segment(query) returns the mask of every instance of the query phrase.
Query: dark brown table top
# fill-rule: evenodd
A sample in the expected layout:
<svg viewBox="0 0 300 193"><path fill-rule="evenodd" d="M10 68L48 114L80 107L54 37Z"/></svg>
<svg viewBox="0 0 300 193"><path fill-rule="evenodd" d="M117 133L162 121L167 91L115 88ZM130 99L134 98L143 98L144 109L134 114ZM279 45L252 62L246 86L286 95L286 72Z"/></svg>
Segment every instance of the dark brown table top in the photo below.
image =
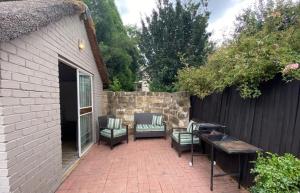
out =
<svg viewBox="0 0 300 193"><path fill-rule="evenodd" d="M224 125L220 125L220 124L213 123L199 122L199 126L201 127L208 128L212 128L225 127Z"/></svg>
<svg viewBox="0 0 300 193"><path fill-rule="evenodd" d="M224 151L229 154L233 154L246 153L246 154L255 153L259 151L261 151L261 149L254 146L245 142L239 140L237 141L217 141L213 142L216 147Z"/></svg>
<svg viewBox="0 0 300 193"><path fill-rule="evenodd" d="M261 151L263 150L255 146L229 136L226 136L223 141L223 139L221 140L216 138L222 138L223 135L221 133L217 132L213 133L215 134L205 134L201 135L201 139L212 145L218 149L219 149L227 153L228 154L247 154L256 153L257 151Z"/></svg>

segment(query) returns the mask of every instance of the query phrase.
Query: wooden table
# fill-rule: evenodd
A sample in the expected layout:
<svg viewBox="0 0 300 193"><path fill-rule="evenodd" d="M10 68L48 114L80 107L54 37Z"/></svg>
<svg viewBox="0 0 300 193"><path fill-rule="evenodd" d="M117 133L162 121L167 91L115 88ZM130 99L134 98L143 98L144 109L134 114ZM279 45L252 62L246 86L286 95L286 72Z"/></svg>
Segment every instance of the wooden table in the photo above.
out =
<svg viewBox="0 0 300 193"><path fill-rule="evenodd" d="M213 178L215 177L219 177L229 175L234 176L238 176L238 188L240 189L241 182L243 174L244 161L243 156L247 154L252 154L263 150L252 145L237 139L233 138L233 137L222 134L203 134L200 139L211 145L211 181L210 188L212 192L213 190ZM216 159L215 150L216 149L217 149L231 155L235 154L238 155L239 161L238 172L236 173L232 173L214 174L214 163Z"/></svg>

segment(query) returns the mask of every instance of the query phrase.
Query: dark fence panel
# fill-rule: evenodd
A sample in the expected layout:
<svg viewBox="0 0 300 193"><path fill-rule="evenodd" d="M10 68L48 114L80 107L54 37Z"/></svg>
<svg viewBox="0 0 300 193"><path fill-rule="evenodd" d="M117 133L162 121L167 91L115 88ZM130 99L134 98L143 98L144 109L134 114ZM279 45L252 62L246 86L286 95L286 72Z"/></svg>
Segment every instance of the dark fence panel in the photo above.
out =
<svg viewBox="0 0 300 193"><path fill-rule="evenodd" d="M279 76L274 79L261 85L262 95L256 99L242 99L239 95L235 88L228 88L222 93L214 94L201 100L196 97L191 97L191 118L207 122L213 122L223 124L228 126L228 133L233 136L263 149L263 150L281 154L288 152L300 157L300 81L295 81L288 83L283 82ZM244 175L244 185L251 185L252 177L249 173L251 165L247 164ZM222 154L220 160L224 170L235 168L228 160L226 164L223 160L231 159ZM253 156L248 160L253 160Z"/></svg>

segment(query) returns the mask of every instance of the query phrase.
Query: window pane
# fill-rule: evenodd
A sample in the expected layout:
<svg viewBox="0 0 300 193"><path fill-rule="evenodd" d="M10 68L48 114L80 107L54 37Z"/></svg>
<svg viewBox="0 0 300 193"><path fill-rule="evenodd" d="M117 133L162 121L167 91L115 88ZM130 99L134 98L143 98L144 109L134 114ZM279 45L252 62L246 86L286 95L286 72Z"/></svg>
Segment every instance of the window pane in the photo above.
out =
<svg viewBox="0 0 300 193"><path fill-rule="evenodd" d="M92 101L91 96L91 80L90 76L86 75L79 74L79 83L80 101L80 108L87 107L91 106Z"/></svg>

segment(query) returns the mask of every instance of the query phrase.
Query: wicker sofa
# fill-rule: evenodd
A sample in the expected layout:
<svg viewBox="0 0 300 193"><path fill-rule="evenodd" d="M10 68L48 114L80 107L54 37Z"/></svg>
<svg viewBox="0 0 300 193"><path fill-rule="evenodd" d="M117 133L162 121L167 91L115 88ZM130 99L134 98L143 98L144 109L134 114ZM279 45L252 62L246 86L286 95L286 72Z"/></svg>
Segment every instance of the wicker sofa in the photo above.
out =
<svg viewBox="0 0 300 193"><path fill-rule="evenodd" d="M113 149L114 145L115 145L122 142L122 141L126 140L127 144L128 142L128 126L126 125L122 126L122 128L111 128L109 129L107 125L108 125L108 119L111 118L115 118L115 116L113 115L109 115L105 116L102 116L98 117L99 129L99 135L98 146L102 140L103 141L110 145L110 148Z"/></svg>
<svg viewBox="0 0 300 193"><path fill-rule="evenodd" d="M136 140L138 138L147 138L158 137L162 137L166 138L167 134L166 129L167 131L166 124L162 119L162 121L160 125L156 125L152 124L153 120L153 116L162 116L162 114L156 113L135 113L134 116L134 140Z"/></svg>

